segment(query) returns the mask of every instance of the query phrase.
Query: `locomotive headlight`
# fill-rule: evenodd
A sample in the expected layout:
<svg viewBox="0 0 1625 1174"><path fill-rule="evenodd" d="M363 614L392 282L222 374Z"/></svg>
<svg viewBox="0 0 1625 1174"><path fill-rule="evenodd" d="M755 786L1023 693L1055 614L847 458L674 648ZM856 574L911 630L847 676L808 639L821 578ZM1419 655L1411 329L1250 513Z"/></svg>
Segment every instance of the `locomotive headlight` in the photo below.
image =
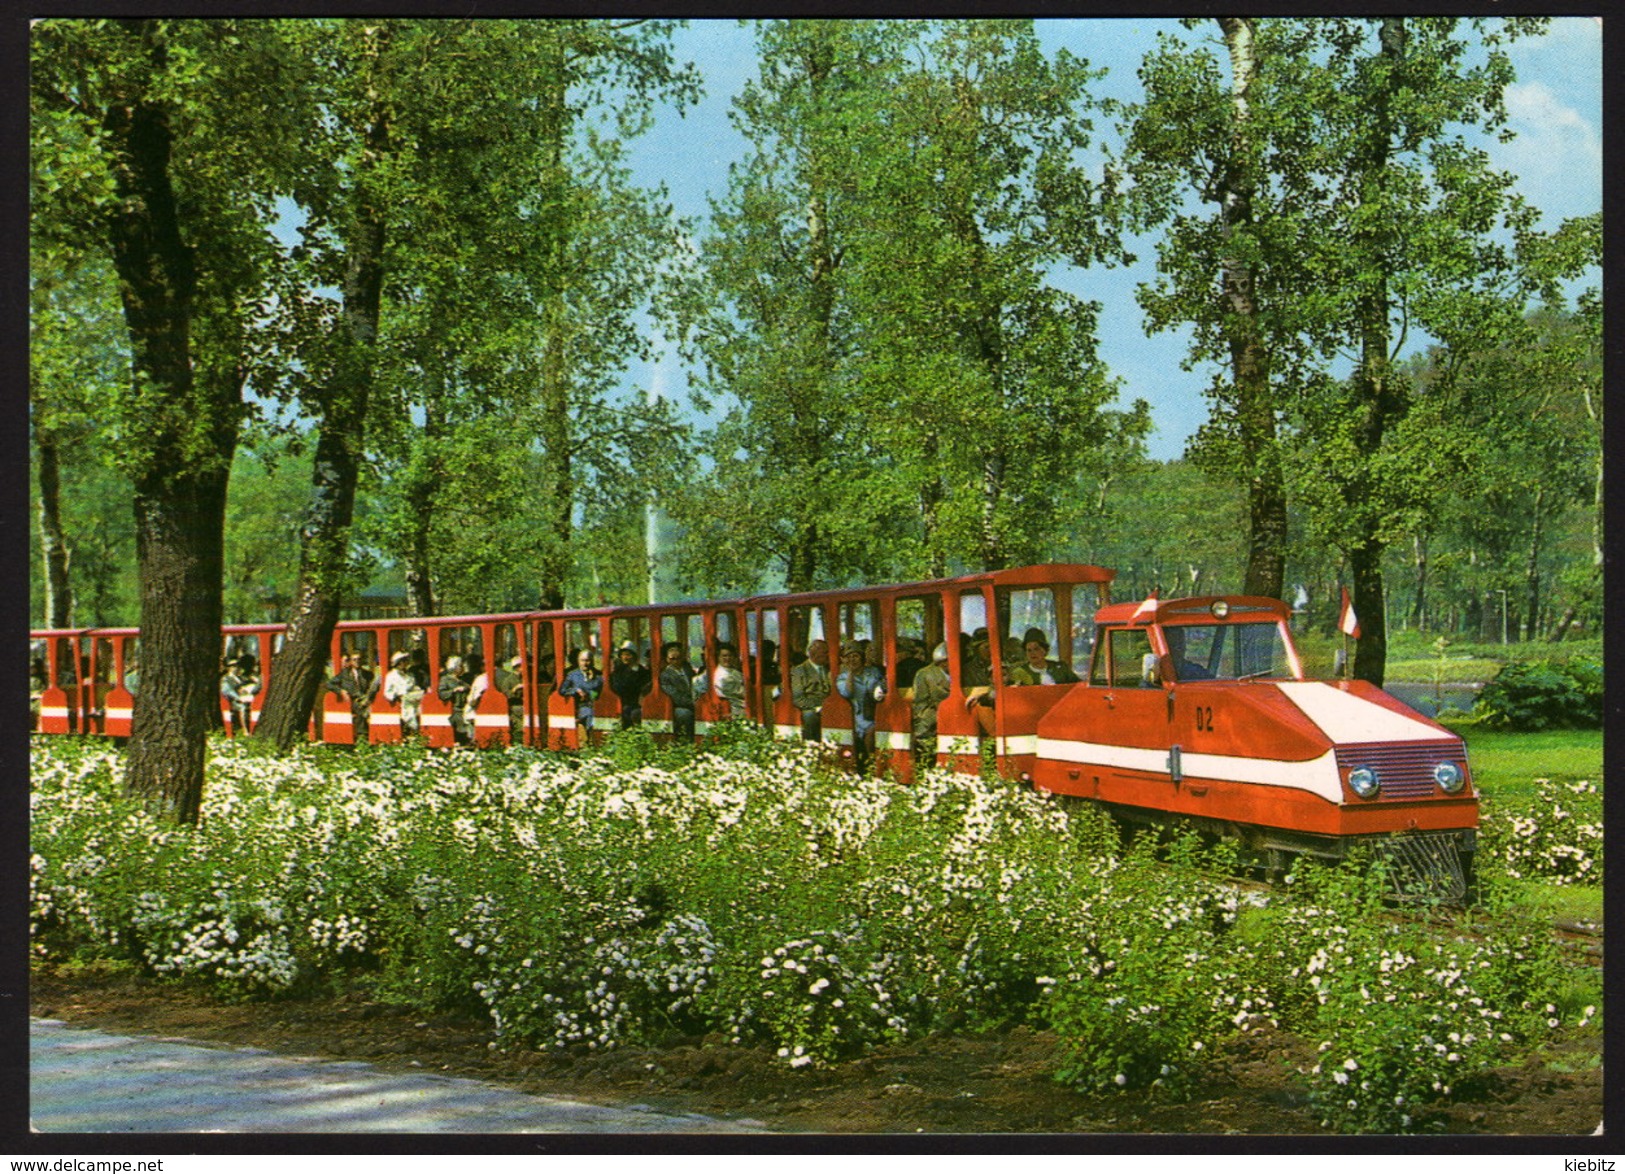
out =
<svg viewBox="0 0 1625 1174"><path fill-rule="evenodd" d="M1214 602L1210 607L1211 614L1216 618L1221 620L1227 617L1229 610L1229 606L1226 601L1220 600Z"/></svg>
<svg viewBox="0 0 1625 1174"><path fill-rule="evenodd" d="M1462 771L1453 763L1448 761L1437 764L1433 772L1435 780L1443 791L1449 794L1455 794L1461 791L1465 784L1465 778Z"/></svg>
<svg viewBox="0 0 1625 1174"><path fill-rule="evenodd" d="M1363 766L1354 767L1349 773L1348 780L1350 786L1359 797L1368 799L1376 795L1379 789L1379 781L1376 772L1371 768Z"/></svg>

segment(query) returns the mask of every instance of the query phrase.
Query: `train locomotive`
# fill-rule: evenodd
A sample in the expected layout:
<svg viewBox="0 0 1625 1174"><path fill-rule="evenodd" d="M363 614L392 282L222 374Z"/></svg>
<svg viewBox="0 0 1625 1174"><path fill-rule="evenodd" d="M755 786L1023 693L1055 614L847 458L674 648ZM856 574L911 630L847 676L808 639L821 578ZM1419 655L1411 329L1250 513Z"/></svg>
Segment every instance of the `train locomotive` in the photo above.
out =
<svg viewBox="0 0 1625 1174"><path fill-rule="evenodd" d="M1233 839L1273 870L1299 855L1340 860L1358 843L1374 843L1437 894L1458 900L1470 887L1479 805L1462 739L1365 681L1309 679L1292 639L1289 609L1276 599L1240 596L1110 602L1111 570L1086 564L1047 564L914 583L714 601L473 616L342 621L333 633L333 665L352 657L380 679L406 653L427 674L419 737L430 746L450 746L457 721L435 687L454 657L505 671L511 688L487 688L462 727L476 746L522 743L571 750L586 741L574 702L556 687L581 649L601 667L625 648L657 678L671 648L694 678L694 735L703 740L720 721L746 721L793 739L811 729L830 749L907 783L922 764L978 772L989 758L1011 781L1105 805L1131 825L1180 823ZM128 736L137 693L139 632L132 628L33 632L38 731ZM831 674L853 648L882 675L869 731L857 735L852 704L831 688L811 713L795 709L790 675L809 656L821 657ZM403 734L400 707L379 695L361 710L329 688L310 724L311 738L338 743L399 741ZM935 709L934 744L915 745L914 673L935 654L948 673L947 697ZM280 624L227 626L222 658L249 657L269 673L282 636ZM674 736L673 706L657 683L642 700L641 725L659 739ZM724 646L736 657L743 693L727 698L709 684ZM595 707L599 732L619 725L622 704L607 687Z"/></svg>

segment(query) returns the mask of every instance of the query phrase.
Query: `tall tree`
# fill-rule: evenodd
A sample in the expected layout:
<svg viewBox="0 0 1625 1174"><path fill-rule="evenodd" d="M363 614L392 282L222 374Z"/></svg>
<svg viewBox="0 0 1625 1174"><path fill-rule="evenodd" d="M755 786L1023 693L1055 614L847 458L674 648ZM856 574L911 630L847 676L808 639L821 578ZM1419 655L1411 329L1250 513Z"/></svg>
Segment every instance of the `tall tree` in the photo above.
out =
<svg viewBox="0 0 1625 1174"><path fill-rule="evenodd" d="M371 392L392 197L389 180L400 140L394 118L395 86L422 84L409 41L391 21L321 23L307 28L307 52L326 66L332 85L323 96L320 153L325 174L306 178L297 191L311 212L304 228L309 256L323 277L338 287L338 306L314 306L322 320L306 358L302 399L316 416L311 498L301 530L301 569L285 637L273 661L257 736L286 749L303 733L327 666L327 647L338 616L349 565L349 536Z"/></svg>
<svg viewBox="0 0 1625 1174"><path fill-rule="evenodd" d="M668 408L634 395L611 401L629 361L653 358L650 329L640 318L686 248L689 227L675 218L662 188L643 190L632 184L626 143L651 129L655 104L664 101L681 110L699 97L698 73L672 56L670 22L575 20L546 22L549 87L540 99L542 124L540 182L530 227L536 242L526 286L536 303L535 394L529 415L543 464L540 488L546 540L537 575L537 597L544 608L564 605L580 559L577 524L588 498L616 497L632 491L641 504L645 485L668 475L679 430Z"/></svg>
<svg viewBox="0 0 1625 1174"><path fill-rule="evenodd" d="M113 272L103 256L61 246L39 233L31 240L30 427L36 464L40 547L45 625L54 628L73 627L72 548L65 518L62 484L64 466L92 460L105 451L98 407L118 393L119 384L127 379L129 360Z"/></svg>
<svg viewBox="0 0 1625 1174"><path fill-rule="evenodd" d="M849 475L856 422L851 392L841 381L852 329L841 290L855 211L856 134L873 116L895 64L902 28L875 21L767 21L758 27L759 70L736 101L732 119L749 144L745 158L731 167L728 194L712 203L712 231L701 246L700 273L678 306L692 350L701 363L706 408L719 403L724 415L708 441L716 481L685 503L673 503L673 514L690 529L691 546L710 580L744 585L770 566L791 590L805 590L851 571L871 542L850 543L851 533L868 531L867 518L841 507L841 489Z"/></svg>
<svg viewBox="0 0 1625 1174"><path fill-rule="evenodd" d="M223 608L227 623L260 623L284 619L297 583L299 552L288 536L298 531L308 499L310 453L290 438L255 438L247 434L235 457L227 506Z"/></svg>
<svg viewBox="0 0 1625 1174"><path fill-rule="evenodd" d="M951 555L986 570L1041 557L1056 537L1057 501L1077 498L1081 475L1144 423L1142 413L1106 411L1117 390L1095 352L1097 306L1055 286L1050 271L1067 263L1090 265L1122 255L1102 205L1101 188L1076 163L1090 145L1089 84L1098 75L1065 51L1047 58L1029 21L964 20L926 27L916 60L884 93L878 117L852 133L861 143L863 217L853 241L852 312L862 328L850 379L877 469L866 490L875 501L918 503L924 572L942 573Z"/></svg>
<svg viewBox="0 0 1625 1174"><path fill-rule="evenodd" d="M1380 685L1384 679L1387 641L1383 567L1384 552L1431 502L1438 477L1464 458L1464 441L1456 430L1424 427L1430 417L1396 361L1414 324L1460 355L1498 345L1522 318L1522 298L1508 289L1535 290L1497 229L1515 238L1529 231L1537 214L1513 194L1511 177L1491 170L1485 152L1466 141L1467 128L1495 132L1505 120L1504 93L1514 77L1504 43L1543 27L1540 20L1459 21L1453 18L1386 18L1376 21L1323 21L1313 26L1325 46L1325 66L1304 87L1319 133L1301 162L1307 172L1325 177L1325 197L1317 205L1319 286L1330 291L1314 335L1351 351L1355 369L1348 380L1324 380L1304 419L1313 454L1302 482L1326 531L1347 555L1361 631L1354 658L1353 675ZM1482 62L1471 61L1473 48L1484 49Z"/></svg>
<svg viewBox="0 0 1625 1174"><path fill-rule="evenodd" d="M242 414L242 390L252 365L251 324L277 250L268 229L270 204L283 154L291 66L271 28L253 21L47 20L33 25L34 221L37 231L68 249L100 252L115 268L131 353L131 386L106 404L110 438L133 483L145 665L127 760L126 787L176 821L195 821L201 802L206 734L217 718L222 532L227 476Z"/></svg>
<svg viewBox="0 0 1625 1174"><path fill-rule="evenodd" d="M1158 245L1158 279L1138 293L1153 330L1194 326L1188 367L1204 361L1224 365L1208 390L1214 412L1190 444L1189 456L1215 472L1239 477L1248 487L1249 515L1246 593L1282 597L1287 545L1287 500L1279 415L1312 376L1320 351L1305 328L1304 311L1316 300L1311 216L1316 178L1300 165L1313 130L1302 79L1313 72L1311 33L1296 22L1245 17L1215 18L1225 53L1165 35L1141 68L1146 98L1138 105L1115 107L1124 119L1131 222L1141 229L1164 226ZM1186 26L1199 31L1206 23L1189 19Z"/></svg>
<svg viewBox="0 0 1625 1174"><path fill-rule="evenodd" d="M295 191L302 207L307 290L337 289L337 302L308 293L289 302L302 347L300 401L317 426L311 505L304 528L301 584L287 638L273 672L258 733L283 746L300 736L316 696L344 589L353 579L351 528L371 431L403 448L381 459L412 471L406 489L440 486L443 432L474 402L505 416L514 435L537 444L545 458L536 470L534 495L547 504L533 549L540 602L561 604L578 492L582 417L639 344L628 323L648 287L636 277L663 238L649 228L659 217L650 199L630 200L616 137L642 128L656 95L687 95L690 79L671 65L666 26L638 21L300 21L312 58L325 64L330 80L321 119L310 127L325 163ZM424 544L432 544L440 497L432 490L423 501L425 517L406 534L419 602L435 602ZM583 110L614 101L613 131L585 123ZM420 444L412 421L420 410L425 424ZM415 506L404 502L389 512L398 519ZM511 393L525 379L528 403Z"/></svg>

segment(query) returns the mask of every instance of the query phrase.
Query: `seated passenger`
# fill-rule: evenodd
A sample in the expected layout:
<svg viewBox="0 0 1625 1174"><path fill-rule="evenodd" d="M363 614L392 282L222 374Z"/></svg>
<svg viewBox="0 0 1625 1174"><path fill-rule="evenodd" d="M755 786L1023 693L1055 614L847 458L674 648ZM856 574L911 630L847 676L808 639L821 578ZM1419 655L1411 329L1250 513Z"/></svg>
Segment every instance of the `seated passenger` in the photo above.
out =
<svg viewBox="0 0 1625 1174"><path fill-rule="evenodd" d="M895 684L900 691L912 688L916 674L929 663L920 654L920 646L911 637L898 637L896 642L899 659Z"/></svg>
<svg viewBox="0 0 1625 1174"><path fill-rule="evenodd" d="M594 704L603 691L604 679L594 663L592 648L584 647L574 651L573 667L567 672L559 688L560 696L573 698L575 702L575 715L578 729L582 735L582 748L586 747L594 730L595 715Z"/></svg>
<svg viewBox="0 0 1625 1174"><path fill-rule="evenodd" d="M1012 636L1004 639L1001 644L1001 660L1000 671L1002 684L1014 684L1013 671L1023 663L1024 655L1021 641Z"/></svg>
<svg viewBox="0 0 1625 1174"><path fill-rule="evenodd" d="M778 687L781 683L781 673L778 661L778 646L773 640L762 640L759 661L760 683L765 688Z"/></svg>
<svg viewBox="0 0 1625 1174"><path fill-rule="evenodd" d="M855 765L860 773L866 772L875 748L875 705L885 697L884 675L878 667L864 663L865 655L859 646L851 646L842 651L842 667L835 681L836 691L851 704L853 712L853 742Z"/></svg>
<svg viewBox="0 0 1625 1174"><path fill-rule="evenodd" d="M652 690L652 675L650 669L641 664L636 646L631 641L623 643L617 654L617 662L610 676L610 687L619 700L621 709L621 729L637 728L641 725L643 697Z"/></svg>
<svg viewBox="0 0 1625 1174"><path fill-rule="evenodd" d="M970 652L965 662L962 677L967 710L973 712L982 736L992 736L995 728L993 710L996 692L992 676L990 641L986 628L978 628L970 638Z"/></svg>
<svg viewBox="0 0 1625 1174"><path fill-rule="evenodd" d="M455 745L473 745L472 727L466 708L470 685L469 679L465 677L465 662L461 656L451 655L445 661L442 667L436 692L437 697L449 707L449 720Z"/></svg>
<svg viewBox="0 0 1625 1174"><path fill-rule="evenodd" d="M936 762L938 725L938 707L951 691L951 683L947 668L948 654L945 644L939 644L934 651L932 663L923 667L913 676L912 753L917 766L931 765Z"/></svg>
<svg viewBox="0 0 1625 1174"><path fill-rule="evenodd" d="M728 704L728 718L745 718L745 681L736 652L731 644L723 643L718 645L716 654L717 666L712 675L712 685L717 696Z"/></svg>
<svg viewBox="0 0 1625 1174"><path fill-rule="evenodd" d="M1077 679L1075 674L1066 666L1057 661L1048 659L1049 644L1046 635L1038 628L1029 628L1024 636L1023 650L1024 660L1011 672L1012 684L1022 685L1075 683Z"/></svg>
<svg viewBox="0 0 1625 1174"><path fill-rule="evenodd" d="M683 644L673 641L665 644L662 651L663 665L659 679L660 688L668 697L672 712L672 732L675 739L685 744L691 744L695 733L695 720L692 667L688 664Z"/></svg>
<svg viewBox="0 0 1625 1174"><path fill-rule="evenodd" d="M801 714L802 736L803 741L817 742L821 740L821 708L831 689L831 681L826 667L827 645L823 639L816 639L810 644L802 661L791 669L791 688L792 704Z"/></svg>
<svg viewBox="0 0 1625 1174"><path fill-rule="evenodd" d="M383 688L384 699L399 707L400 729L403 740L416 738L420 735L422 702L426 689L419 682L413 671L412 653L408 651L399 651L391 659L391 670L386 676Z"/></svg>

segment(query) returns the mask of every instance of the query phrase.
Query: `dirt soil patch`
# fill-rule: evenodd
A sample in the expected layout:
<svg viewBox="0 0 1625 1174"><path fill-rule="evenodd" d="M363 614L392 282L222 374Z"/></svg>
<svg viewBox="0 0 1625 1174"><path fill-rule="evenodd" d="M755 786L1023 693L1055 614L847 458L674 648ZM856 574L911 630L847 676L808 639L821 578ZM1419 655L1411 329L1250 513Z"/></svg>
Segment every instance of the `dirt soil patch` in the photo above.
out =
<svg viewBox="0 0 1625 1174"><path fill-rule="evenodd" d="M776 1131L828 1133L1044 1133L1294 1135L1323 1134L1295 1071L1313 1064L1313 1046L1286 1034L1262 1029L1219 1047L1210 1079L1188 1100L1175 1103L1137 1092L1108 1097L1085 1097L1055 1084L1050 1075L1057 1041L1048 1033L1022 1028L975 1037L933 1037L889 1047L834 1067L791 1070L765 1049L731 1046L717 1038L669 1040L669 1046L596 1052L543 1052L496 1048L489 1023L382 1005L359 995L228 1004L177 984L156 982L123 973L34 969L30 1012L77 1026L258 1047L283 1054L369 1062L386 1071L429 1071L477 1079L529 1093L559 1095L603 1104L641 1102L662 1109L755 1120ZM1460 1134L1590 1135L1602 1119L1601 1039L1586 1034L1492 1074L1473 1102L1453 1105L1443 1115L1444 1132Z"/></svg>

